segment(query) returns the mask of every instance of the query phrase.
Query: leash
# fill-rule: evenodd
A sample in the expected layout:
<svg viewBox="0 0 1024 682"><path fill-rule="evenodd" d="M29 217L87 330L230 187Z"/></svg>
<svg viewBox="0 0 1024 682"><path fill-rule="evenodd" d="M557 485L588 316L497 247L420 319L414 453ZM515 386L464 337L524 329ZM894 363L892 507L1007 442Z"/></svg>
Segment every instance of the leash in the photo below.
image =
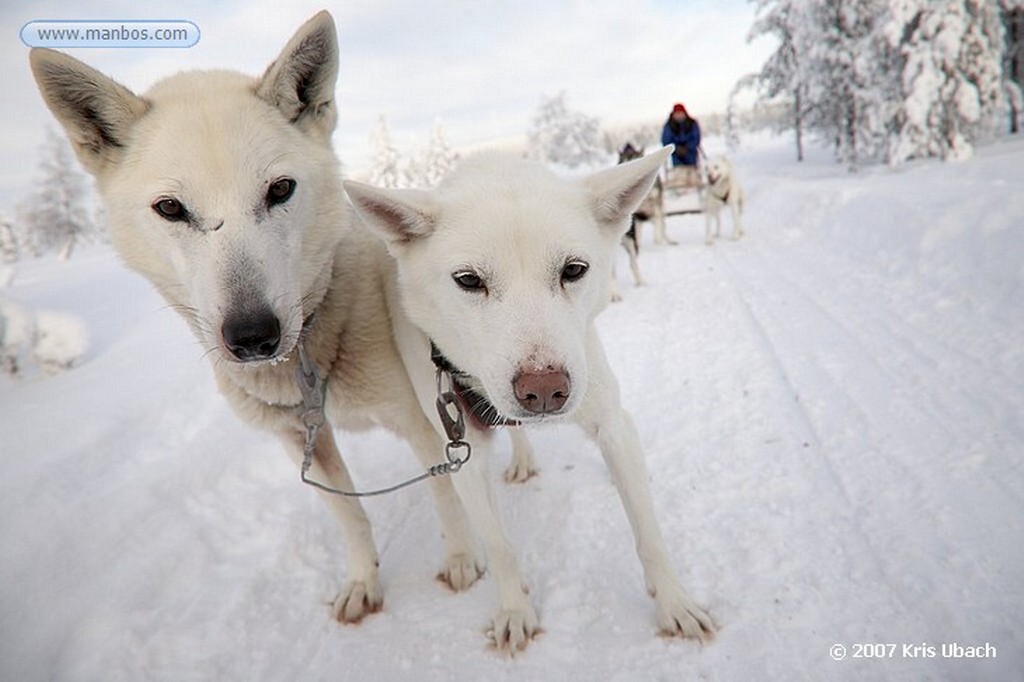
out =
<svg viewBox="0 0 1024 682"><path fill-rule="evenodd" d="M301 468L301 478L302 482L328 493L349 497L367 497L388 494L433 477L457 473L471 457L471 445L463 439L465 435L465 421L461 405L454 391L454 382L450 373L438 366L436 375L438 395L436 405L442 425L449 440L445 447L445 462L432 466L422 474L388 487L367 491L351 491L338 489L309 478L308 474L315 451L315 442L320 429L326 422L324 411L327 385L327 378L320 375L308 354L304 336L300 335L298 343L298 360L295 364L295 378L302 396L302 402L299 407L301 420L305 429L304 456ZM448 375L449 389L443 390L443 374ZM454 416L448 408L454 406Z"/></svg>

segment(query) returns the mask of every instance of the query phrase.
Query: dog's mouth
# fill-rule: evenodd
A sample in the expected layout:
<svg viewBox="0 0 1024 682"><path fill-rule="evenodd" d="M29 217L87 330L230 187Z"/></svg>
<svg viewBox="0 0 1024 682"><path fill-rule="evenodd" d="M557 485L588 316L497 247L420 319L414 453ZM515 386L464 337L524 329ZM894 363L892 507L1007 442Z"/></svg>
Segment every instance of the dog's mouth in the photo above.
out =
<svg viewBox="0 0 1024 682"><path fill-rule="evenodd" d="M490 392L481 379L457 367L442 352L436 344L432 343L431 358L439 372L439 378L443 372L450 378L451 391L455 394L473 426L482 430L503 426L515 426L526 423L535 423L562 417L570 413L575 405L570 376L566 369L552 365L537 366L524 364L508 385L509 391ZM440 382L437 390L443 390Z"/></svg>
<svg viewBox="0 0 1024 682"><path fill-rule="evenodd" d="M453 377L452 384L452 389L459 400L464 411L468 414L471 424L481 431L502 426L518 426L522 419L518 418L511 418L499 411L482 387L470 385L463 377Z"/></svg>
<svg viewBox="0 0 1024 682"><path fill-rule="evenodd" d="M570 414L568 395L563 401L559 396L553 399L549 398L547 403L543 403L544 398L530 394L516 396L516 404L509 409L500 408L492 399L480 381L466 374L460 373L452 376L452 390L458 399L470 423L479 430L486 430L504 426L517 426L525 424L534 424L551 421Z"/></svg>

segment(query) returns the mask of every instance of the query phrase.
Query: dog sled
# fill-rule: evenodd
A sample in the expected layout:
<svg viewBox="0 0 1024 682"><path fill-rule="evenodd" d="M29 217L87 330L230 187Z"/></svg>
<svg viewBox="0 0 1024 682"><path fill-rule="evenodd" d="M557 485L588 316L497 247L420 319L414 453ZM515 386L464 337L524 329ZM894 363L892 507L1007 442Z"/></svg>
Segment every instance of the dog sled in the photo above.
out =
<svg viewBox="0 0 1024 682"><path fill-rule="evenodd" d="M705 210L705 194L707 186L706 172L702 163L694 167L672 166L666 162L651 191L633 215L633 224L631 231L634 236L634 244L639 241L639 227L641 223L651 221L655 229L654 244L677 244L667 235L665 218L675 215L702 214ZM619 151L619 164L644 156L644 147L635 147L629 142ZM631 248L627 244L627 251Z"/></svg>
<svg viewBox="0 0 1024 682"><path fill-rule="evenodd" d="M704 194L707 184L703 163L696 166L669 166L665 169L662 181L662 198L665 216L699 214L704 213Z"/></svg>

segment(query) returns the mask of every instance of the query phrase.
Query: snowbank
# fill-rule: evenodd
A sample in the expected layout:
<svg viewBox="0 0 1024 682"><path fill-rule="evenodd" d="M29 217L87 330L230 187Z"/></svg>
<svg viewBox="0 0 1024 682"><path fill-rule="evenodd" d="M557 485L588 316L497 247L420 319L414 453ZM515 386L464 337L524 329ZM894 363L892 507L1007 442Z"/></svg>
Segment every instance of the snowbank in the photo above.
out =
<svg viewBox="0 0 1024 682"><path fill-rule="evenodd" d="M84 356L88 345L88 337L83 321L76 316L50 311L31 312L22 306L0 298L0 367L8 376L21 376L31 371L32 363L51 375L69 369Z"/></svg>

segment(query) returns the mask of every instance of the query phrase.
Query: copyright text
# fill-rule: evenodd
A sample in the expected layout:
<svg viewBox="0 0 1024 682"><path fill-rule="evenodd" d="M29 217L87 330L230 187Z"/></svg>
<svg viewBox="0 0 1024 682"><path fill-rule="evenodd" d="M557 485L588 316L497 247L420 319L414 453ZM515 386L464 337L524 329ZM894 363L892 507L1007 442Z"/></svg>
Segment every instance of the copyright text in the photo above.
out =
<svg viewBox="0 0 1024 682"><path fill-rule="evenodd" d="M891 659L895 658L912 659L932 659L936 658L955 659L972 659L997 658L998 654L997 647L987 642L980 644L966 644L953 642L938 644L921 643L915 644L877 643L855 643L847 645L838 643L831 646L829 656L838 662L845 659Z"/></svg>

